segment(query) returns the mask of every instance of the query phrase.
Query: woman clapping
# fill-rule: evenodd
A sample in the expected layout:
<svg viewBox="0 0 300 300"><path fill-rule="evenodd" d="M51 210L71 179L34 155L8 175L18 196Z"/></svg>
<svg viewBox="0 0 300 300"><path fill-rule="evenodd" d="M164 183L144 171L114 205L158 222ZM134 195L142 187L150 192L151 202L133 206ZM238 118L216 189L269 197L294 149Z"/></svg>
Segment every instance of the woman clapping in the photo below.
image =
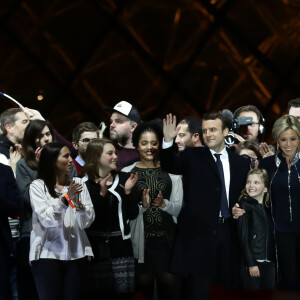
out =
<svg viewBox="0 0 300 300"><path fill-rule="evenodd" d="M39 297L40 300L71 299L79 299L82 269L87 261L85 258L93 255L91 247L84 229L90 226L94 219L94 209L88 192L86 186L81 184L81 179L76 178L71 181L68 176L71 171L72 165L72 160L69 149L62 144L56 143L49 143L43 147L40 157L39 162L37 178L30 186L30 199L33 212L30 252L30 259L34 277Z"/></svg>

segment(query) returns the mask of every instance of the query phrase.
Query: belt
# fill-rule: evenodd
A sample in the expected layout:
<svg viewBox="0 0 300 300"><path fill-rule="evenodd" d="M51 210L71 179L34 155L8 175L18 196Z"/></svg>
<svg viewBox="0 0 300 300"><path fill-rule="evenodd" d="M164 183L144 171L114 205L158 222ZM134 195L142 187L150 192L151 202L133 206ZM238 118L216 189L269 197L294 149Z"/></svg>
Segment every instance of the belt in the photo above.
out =
<svg viewBox="0 0 300 300"><path fill-rule="evenodd" d="M218 220L218 224L223 224L228 222L230 218L219 217Z"/></svg>
<svg viewBox="0 0 300 300"><path fill-rule="evenodd" d="M106 232L102 232L89 230L88 229L87 234L90 235L99 237L116 236L120 236L122 235L121 231Z"/></svg>

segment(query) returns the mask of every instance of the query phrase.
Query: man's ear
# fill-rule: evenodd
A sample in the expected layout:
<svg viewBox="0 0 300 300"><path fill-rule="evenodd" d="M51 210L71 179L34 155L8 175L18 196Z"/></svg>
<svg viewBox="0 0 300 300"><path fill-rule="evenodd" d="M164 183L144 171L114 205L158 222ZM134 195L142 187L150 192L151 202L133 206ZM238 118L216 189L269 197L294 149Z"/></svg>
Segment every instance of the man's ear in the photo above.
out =
<svg viewBox="0 0 300 300"><path fill-rule="evenodd" d="M72 142L73 147L77 150L78 150L78 144L76 142Z"/></svg>
<svg viewBox="0 0 300 300"><path fill-rule="evenodd" d="M9 124L9 123L5 125L5 129L7 133L8 134L12 134L12 128L14 124Z"/></svg>
<svg viewBox="0 0 300 300"><path fill-rule="evenodd" d="M229 128L225 128L223 131L224 136L227 136L229 132Z"/></svg>
<svg viewBox="0 0 300 300"><path fill-rule="evenodd" d="M200 138L199 133L194 133L192 137L192 139L193 143L194 143L198 142Z"/></svg>
<svg viewBox="0 0 300 300"><path fill-rule="evenodd" d="M133 122L131 125L130 131L133 132L136 128L138 125L136 122Z"/></svg>

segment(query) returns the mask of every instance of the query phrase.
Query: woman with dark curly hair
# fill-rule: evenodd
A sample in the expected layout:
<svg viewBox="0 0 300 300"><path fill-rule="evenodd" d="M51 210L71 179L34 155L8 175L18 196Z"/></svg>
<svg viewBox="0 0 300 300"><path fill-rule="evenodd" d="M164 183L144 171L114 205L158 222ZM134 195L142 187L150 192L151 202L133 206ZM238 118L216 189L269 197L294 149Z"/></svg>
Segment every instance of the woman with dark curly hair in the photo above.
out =
<svg viewBox="0 0 300 300"><path fill-rule="evenodd" d="M162 170L159 160L160 141L162 141L162 129L158 122L152 121L140 125L136 128L133 134L133 144L139 152L140 156L140 161L123 169L123 171L128 172L138 173L138 180L133 191L133 196L140 205L139 214L138 218L131 222L131 226L132 240L135 258L138 260L137 282L142 293L151 299L153 297L154 285L156 279L159 299L174 299L175 275L171 274L169 270L174 239L177 217L181 209L183 194L181 176L169 174Z"/></svg>

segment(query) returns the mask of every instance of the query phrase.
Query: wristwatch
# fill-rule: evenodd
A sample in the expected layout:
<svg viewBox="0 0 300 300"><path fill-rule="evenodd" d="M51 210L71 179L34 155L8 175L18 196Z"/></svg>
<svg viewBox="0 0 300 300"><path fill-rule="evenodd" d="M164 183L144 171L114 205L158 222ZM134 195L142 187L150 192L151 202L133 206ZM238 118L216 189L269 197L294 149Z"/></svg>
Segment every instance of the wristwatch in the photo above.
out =
<svg viewBox="0 0 300 300"><path fill-rule="evenodd" d="M79 202L78 208L76 205L76 210L78 211L84 208L84 204L83 206L82 202Z"/></svg>

